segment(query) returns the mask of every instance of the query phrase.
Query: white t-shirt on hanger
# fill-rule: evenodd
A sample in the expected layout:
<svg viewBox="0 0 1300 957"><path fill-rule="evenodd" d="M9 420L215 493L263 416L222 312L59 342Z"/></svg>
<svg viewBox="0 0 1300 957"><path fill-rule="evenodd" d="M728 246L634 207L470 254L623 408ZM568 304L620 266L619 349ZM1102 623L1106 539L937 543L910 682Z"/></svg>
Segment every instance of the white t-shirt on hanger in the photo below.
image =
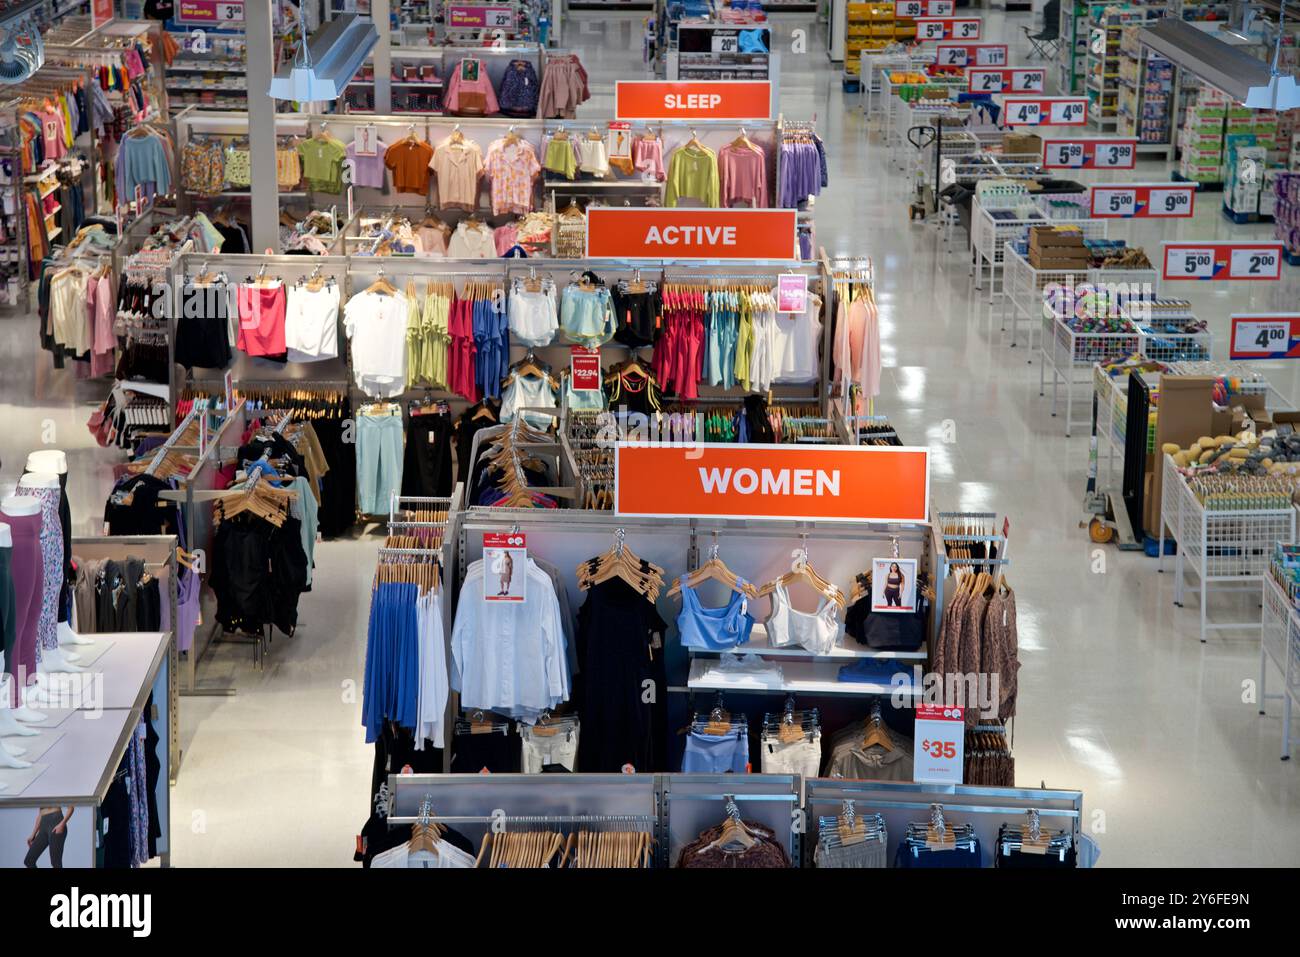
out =
<svg viewBox="0 0 1300 957"><path fill-rule="evenodd" d="M795 314L776 314L776 357L775 382L805 382L817 380L820 376L819 344L822 333L822 325L820 317L821 298L809 292L805 311ZM772 289L773 298L777 297L777 289Z"/></svg>
<svg viewBox="0 0 1300 957"><path fill-rule="evenodd" d="M292 362L313 362L336 358L338 354L338 311L340 303L339 287L331 282L321 288L314 291L304 286L291 286L288 290L285 325L285 340L288 360Z"/></svg>
<svg viewBox="0 0 1300 957"><path fill-rule="evenodd" d="M400 395L405 391L407 371L407 347L406 338L408 302L403 294L389 295L378 292L361 292L351 297L344 309L344 330L352 345L352 361L357 387L373 397L386 398Z"/></svg>

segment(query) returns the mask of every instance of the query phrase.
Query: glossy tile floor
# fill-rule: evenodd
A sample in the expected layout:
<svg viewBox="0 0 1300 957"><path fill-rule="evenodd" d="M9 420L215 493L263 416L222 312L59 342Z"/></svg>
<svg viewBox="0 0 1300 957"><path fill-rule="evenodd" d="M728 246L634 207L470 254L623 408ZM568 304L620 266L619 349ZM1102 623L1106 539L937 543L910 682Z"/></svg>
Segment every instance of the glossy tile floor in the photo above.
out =
<svg viewBox="0 0 1300 957"><path fill-rule="evenodd" d="M1103 865L1283 865L1300 861L1300 761L1279 762L1281 723L1277 704L1263 717L1242 696L1259 671L1257 633L1229 631L1200 644L1195 610L1172 605L1172 574L1157 575L1154 560L1106 549L1100 573L1080 522L1088 443L1084 429L1068 440L1038 390L1039 371L1022 348L1007 348L991 321L987 295L973 294L963 254L946 250L934 228L907 224L907 178L887 164L881 145L824 56L822 32L808 17L788 15L777 23L783 51L782 110L793 118L816 116L829 150L832 186L817 206L819 238L830 253L869 254L875 261L887 373L879 404L909 441L933 447L935 501L940 508L994 510L1011 515L1011 581L1018 595L1022 668L1015 745L1019 784L1081 788ZM276 639L265 672L253 671L247 648L224 646L203 663L202 684L237 686L237 696L182 698L183 769L172 799L174 865L350 866L354 836L366 817L371 758L358 721L369 581L376 539L319 545L315 589L300 602L302 625L293 640ZM36 349L34 319L0 321L0 479L15 480L26 452L46 441L71 453L74 518L79 533L96 533L115 452L95 449L83 423L102 394L98 385L76 384ZM641 17L579 13L567 20L565 45L581 52L595 83L587 115L610 115L613 78L639 78ZM1288 269L1282 284L1197 284L1170 294L1190 296L1225 348L1229 312L1292 307L1300 300L1300 270ZM1190 223L1121 225L1111 232L1155 248L1161 239L1266 235L1267 227L1228 227L1211 195ZM986 14L987 36L1015 43L1029 15ZM1251 608L1216 598L1210 614L1239 619ZM1292 370L1276 369L1273 378L1290 397L1300 396ZM1167 179L1161 164L1143 163L1131 180ZM794 29L807 30L807 53L789 53Z"/></svg>

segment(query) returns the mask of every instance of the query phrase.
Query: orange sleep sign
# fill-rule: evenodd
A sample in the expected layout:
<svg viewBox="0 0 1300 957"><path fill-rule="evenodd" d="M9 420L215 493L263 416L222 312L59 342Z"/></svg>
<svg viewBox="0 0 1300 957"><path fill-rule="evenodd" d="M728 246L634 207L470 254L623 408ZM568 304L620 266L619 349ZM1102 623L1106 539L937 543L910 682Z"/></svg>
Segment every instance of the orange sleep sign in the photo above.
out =
<svg viewBox="0 0 1300 957"><path fill-rule="evenodd" d="M816 446L743 444L661 445L619 443L615 455L615 511L617 515L655 517L718 517L763 520L925 523L929 518L929 449L921 447Z"/></svg>
<svg viewBox="0 0 1300 957"><path fill-rule="evenodd" d="M771 86L769 81L705 81L616 81L615 116L621 120L700 120L704 119L753 120L771 118Z"/></svg>
<svg viewBox="0 0 1300 957"><path fill-rule="evenodd" d="M633 207L593 207L587 213L587 256L637 259L788 260L796 257L796 210Z"/></svg>

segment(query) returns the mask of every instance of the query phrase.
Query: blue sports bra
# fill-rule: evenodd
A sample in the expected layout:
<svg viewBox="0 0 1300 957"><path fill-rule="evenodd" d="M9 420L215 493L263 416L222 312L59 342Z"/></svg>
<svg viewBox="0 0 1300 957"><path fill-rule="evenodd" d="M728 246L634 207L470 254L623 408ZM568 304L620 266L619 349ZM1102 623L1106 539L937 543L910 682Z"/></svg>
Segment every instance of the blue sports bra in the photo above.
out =
<svg viewBox="0 0 1300 957"><path fill-rule="evenodd" d="M755 620L747 611L747 596L739 591L733 591L728 605L718 608L711 608L703 606L695 590L684 583L681 588L683 603L677 622L683 647L705 650L726 650L748 642Z"/></svg>

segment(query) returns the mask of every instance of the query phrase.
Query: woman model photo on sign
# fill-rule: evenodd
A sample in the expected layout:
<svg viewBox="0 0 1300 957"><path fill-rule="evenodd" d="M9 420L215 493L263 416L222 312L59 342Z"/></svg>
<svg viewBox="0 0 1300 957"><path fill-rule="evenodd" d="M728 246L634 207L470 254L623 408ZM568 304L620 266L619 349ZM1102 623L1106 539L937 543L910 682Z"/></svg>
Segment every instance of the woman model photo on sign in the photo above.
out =
<svg viewBox="0 0 1300 957"><path fill-rule="evenodd" d="M873 559L872 587L872 612L914 612L916 596L916 561L907 559Z"/></svg>

